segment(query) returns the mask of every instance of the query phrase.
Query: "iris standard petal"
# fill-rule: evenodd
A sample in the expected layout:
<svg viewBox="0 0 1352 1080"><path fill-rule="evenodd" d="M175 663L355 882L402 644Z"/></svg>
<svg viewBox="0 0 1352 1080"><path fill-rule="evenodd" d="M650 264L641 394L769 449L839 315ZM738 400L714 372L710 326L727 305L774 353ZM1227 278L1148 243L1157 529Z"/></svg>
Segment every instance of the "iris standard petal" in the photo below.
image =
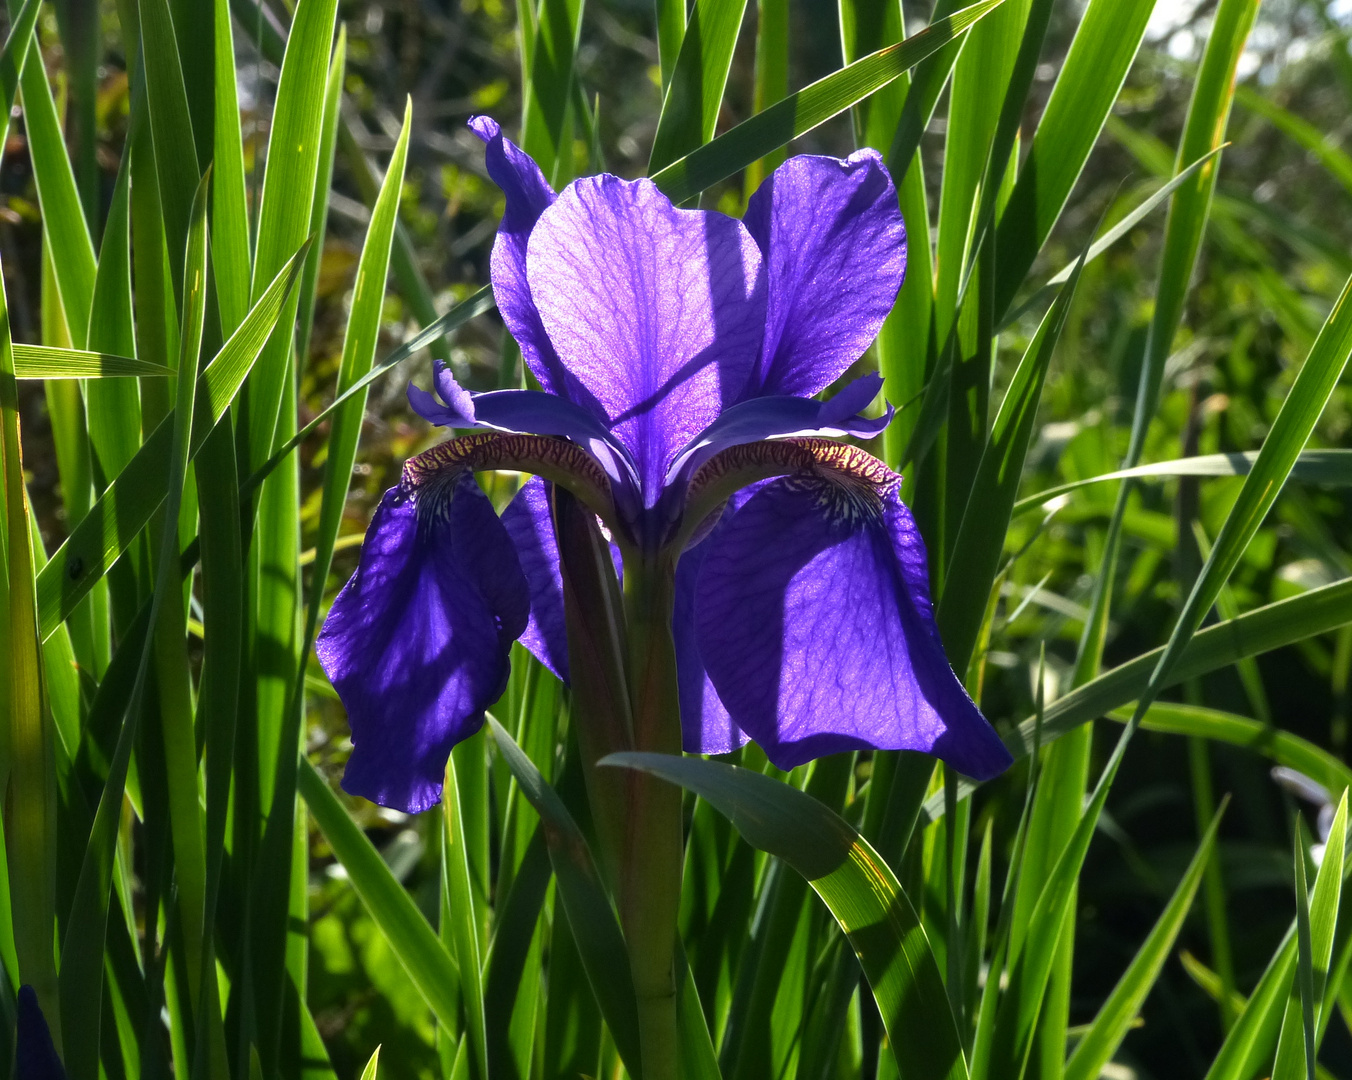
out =
<svg viewBox="0 0 1352 1080"><path fill-rule="evenodd" d="M677 565L673 617L673 634L677 667L678 688L684 751L696 754L718 754L729 753L745 744L749 738L732 720L707 674L698 646L695 616L696 590L700 572L713 535L682 553Z"/></svg>
<svg viewBox="0 0 1352 1080"><path fill-rule="evenodd" d="M567 642L560 557L552 519L547 481L533 476L522 486L503 513L501 520L516 549L529 590L530 600L529 622L520 638L521 643L554 674L565 682L569 679Z"/></svg>
<svg viewBox="0 0 1352 1080"><path fill-rule="evenodd" d="M717 213L676 209L650 180L627 181L604 175L576 180L540 218L530 236L527 265L531 291L548 334L568 370L601 403L613 431L635 457L647 504L652 505L673 455L741 395L758 351L765 318L759 249L739 221Z"/></svg>
<svg viewBox="0 0 1352 1080"><path fill-rule="evenodd" d="M909 512L891 490L871 505L846 488L818 479L783 478L766 485L713 538L697 586L696 621L699 648L712 681L733 720L755 740L777 766L787 769L828 753L868 748L921 750L940 757L965 774L984 780L1002 771L1012 761L1009 752L967 694L947 662L931 615L927 586L923 586L924 548Z"/></svg>
<svg viewBox="0 0 1352 1080"><path fill-rule="evenodd" d="M764 254L767 288L767 319L757 378L749 393L811 397L841 376L875 338L894 303L906 269L906 234L894 186L878 152L865 148L843 160L818 156L796 156L783 163L751 197L743 220Z"/></svg>
<svg viewBox="0 0 1352 1080"><path fill-rule="evenodd" d="M583 447L597 460L610 479L616 501L622 508L641 504L634 465L627 451L593 413L565 398L539 391L509 390L474 393L464 390L454 378L448 365L439 360L434 362L433 384L437 394L410 385L407 389L408 400L414 411L433 425L563 437Z"/></svg>
<svg viewBox="0 0 1352 1080"><path fill-rule="evenodd" d="M874 400L884 381L877 373L871 373L851 382L827 402L777 395L749 399L731 407L681 450L669 469L666 484L688 479L699 466L719 452L733 446L774 438L814 436L851 436L863 439L876 438L890 423L895 411L890 405L882 416L870 418L858 414Z"/></svg>
<svg viewBox="0 0 1352 1080"><path fill-rule="evenodd" d="M347 708L354 746L342 784L347 791L410 813L427 809L439 800L446 758L453 745L478 730L486 707L502 694L508 675L510 645L527 626L529 607L527 586L511 538L469 471L414 487L405 481L385 494L367 533L357 572L337 596L314 648L321 664Z"/></svg>
<svg viewBox="0 0 1352 1080"><path fill-rule="evenodd" d="M533 159L503 135L499 123L486 116L471 117L468 126L486 144L485 163L490 176L503 192L507 202L490 258L490 270L496 304L508 329L520 346L524 361L545 391L573 399L586 407L594 404L564 369L543 327L526 276L527 240L542 212L554 202L556 194Z"/></svg>

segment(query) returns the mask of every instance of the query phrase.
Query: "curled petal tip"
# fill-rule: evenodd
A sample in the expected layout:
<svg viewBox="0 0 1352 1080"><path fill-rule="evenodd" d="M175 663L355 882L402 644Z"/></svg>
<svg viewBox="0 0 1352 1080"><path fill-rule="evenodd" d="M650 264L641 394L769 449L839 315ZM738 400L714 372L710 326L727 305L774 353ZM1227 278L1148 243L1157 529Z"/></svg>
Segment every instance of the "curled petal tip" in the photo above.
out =
<svg viewBox="0 0 1352 1080"><path fill-rule="evenodd" d="M885 165L883 155L873 147L865 147L852 152L844 161L847 166L854 166L863 165L870 166L874 165L881 166Z"/></svg>
<svg viewBox="0 0 1352 1080"><path fill-rule="evenodd" d="M497 121L485 115L476 115L468 118L467 125L484 143L490 142L501 135L501 128Z"/></svg>
<svg viewBox="0 0 1352 1080"><path fill-rule="evenodd" d="M411 407L426 420L436 426L459 427L474 427L477 423L475 407L471 394L458 385L445 361L437 360L434 364L433 383L437 396L410 384L405 391Z"/></svg>

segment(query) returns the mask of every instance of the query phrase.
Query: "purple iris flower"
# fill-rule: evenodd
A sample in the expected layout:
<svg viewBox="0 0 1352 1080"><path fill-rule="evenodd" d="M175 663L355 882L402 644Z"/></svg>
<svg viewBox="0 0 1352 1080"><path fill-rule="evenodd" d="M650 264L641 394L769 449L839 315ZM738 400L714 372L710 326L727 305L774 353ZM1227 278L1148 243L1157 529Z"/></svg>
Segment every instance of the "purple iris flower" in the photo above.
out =
<svg viewBox="0 0 1352 1080"><path fill-rule="evenodd" d="M754 739L781 769L841 750L909 748L932 753L983 780L1003 770L1012 759L946 661L933 617L924 545L892 472L866 452L826 437L878 435L892 418L862 415L882 386L876 374L851 382L825 403L813 399L861 357L891 309L906 270L906 235L892 181L877 152L862 149L845 160L803 155L785 162L750 199L744 219L673 206L651 181L582 177L556 195L533 160L482 116L470 124L486 145L488 171L507 199L490 266L497 305L540 389L469 393L437 364L433 393L410 387L413 408L435 425L477 430L413 458L375 513L356 573L336 598L315 649L348 710L355 746L343 781L347 791L412 812L438 800L447 751L475 731L507 683L510 645L517 638L562 679L568 677L561 574L550 508L550 483L568 488L599 516L625 558L677 552L673 623L684 747L688 752L721 754ZM473 478L475 468L535 472L499 518Z"/></svg>

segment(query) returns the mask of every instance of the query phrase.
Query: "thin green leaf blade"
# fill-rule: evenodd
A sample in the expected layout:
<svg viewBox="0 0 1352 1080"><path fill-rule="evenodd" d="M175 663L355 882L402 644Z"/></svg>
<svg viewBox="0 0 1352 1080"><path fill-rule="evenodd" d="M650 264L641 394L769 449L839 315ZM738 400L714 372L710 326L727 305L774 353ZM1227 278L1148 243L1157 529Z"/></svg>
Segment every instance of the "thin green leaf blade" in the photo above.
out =
<svg viewBox="0 0 1352 1080"><path fill-rule="evenodd" d="M998 324L1063 209L1138 50L1156 0L1091 0L1085 11L1042 116L1013 191L999 223L997 231L994 314Z"/></svg>
<svg viewBox="0 0 1352 1080"><path fill-rule="evenodd" d="M1002 401L967 500L950 561L963 571L947 577L936 616L950 660L957 671L965 671L974 650L998 565L1049 367L1074 299L1078 277L1076 273L1064 287L1044 319L1014 373L1012 381Z"/></svg>
<svg viewBox="0 0 1352 1080"><path fill-rule="evenodd" d="M99 1072L103 953L118 831L130 758L154 647L153 633L142 646L129 704L82 858L66 934L61 944L60 1013L71 1033L66 1062L75 1080L97 1080ZM179 601L179 515L191 453L191 431L198 380L191 377L201 350L206 305L207 251L206 215L209 174L197 185L183 266L184 314L179 363L183 376L177 379L173 408L162 424L169 429L165 480L158 493L164 506L155 582L148 622L152 628L169 605ZM202 921L199 860L192 852L201 839L193 821L176 836L175 855L185 861L176 869L183 879L181 917L187 921L187 960L194 986L199 974ZM196 810L195 747L190 776L193 782L189 795Z"/></svg>
<svg viewBox="0 0 1352 1080"><path fill-rule="evenodd" d="M1122 478L1165 478L1183 476L1206 476L1210 477L1245 476L1251 471L1258 456L1257 450L1219 454L1202 455L1147 464L1114 471L1057 486L1016 501L1013 512L1017 514L1044 504L1052 499L1091 484ZM1330 486L1352 486L1352 450L1302 450L1297 456L1290 473L1290 479Z"/></svg>
<svg viewBox="0 0 1352 1080"><path fill-rule="evenodd" d="M696 0L662 106L649 163L649 173L656 173L680 157L708 142L713 136L731 66L733 51L746 6L746 0Z"/></svg>
<svg viewBox="0 0 1352 1080"><path fill-rule="evenodd" d="M1190 638L1171 672L1161 684L1162 689L1229 665L1243 657L1257 655L1352 623L1352 577L1250 611L1238 617L1203 629ZM1039 735L1044 745L1081 725L1137 700L1147 689L1152 674L1165 650L1162 646L1100 675L1046 706ZM1037 717L1031 717L1004 738L1016 761L1032 753L1039 737ZM922 821L931 821L944 812L942 795L929 798L923 808ZM959 799L975 789L977 784L964 780L959 786Z"/></svg>
<svg viewBox="0 0 1352 1080"><path fill-rule="evenodd" d="M253 279L254 299L308 235L320 152L323 115L335 23L336 0L300 0L288 38L277 91L277 104L271 125L259 215ZM292 368L293 322L299 302L299 293L289 298L277 332L264 349L248 390L249 416L248 463L254 469L271 454L276 433L289 438L295 418L281 416L284 383Z"/></svg>
<svg viewBox="0 0 1352 1080"><path fill-rule="evenodd" d="M402 127L369 227L358 266L355 290L347 325L336 387L340 396L371 370L378 338L395 225L403 185L412 120L412 99L407 102ZM319 526L314 542L315 554L306 635L307 650L315 632L334 545L339 530L358 445L366 397L363 391L348 401L334 414L329 441Z"/></svg>
<svg viewBox="0 0 1352 1080"><path fill-rule="evenodd" d="M324 421L356 396L364 394L369 385L390 369L424 348L434 347L448 334L469 320L492 309L495 304L490 286L484 286L448 312L436 319L404 344L396 349L339 395L281 447L241 485L241 494L247 493L259 484Z"/></svg>
<svg viewBox="0 0 1352 1080"><path fill-rule="evenodd" d="M1124 216L1092 243L1084 260L1086 265L1092 262L1168 199L1201 168L1224 148L1217 147L1194 162L1169 180ZM1064 267L1050 278L1026 301L1003 316L998 328L1002 330L1013 324L1023 314L1035 305L1048 290L1068 280L1074 271L1077 263L1073 263Z"/></svg>
<svg viewBox="0 0 1352 1080"><path fill-rule="evenodd" d="M490 715L489 720L497 746L522 792L540 816L559 891L585 971L614 1040L632 1075L639 1075L638 1019L626 948L615 914L601 886L601 880L585 838L554 789L546 783L536 767L501 725Z"/></svg>
<svg viewBox="0 0 1352 1080"><path fill-rule="evenodd" d="M674 203L681 203L861 101L900 76L977 22L1005 0L983 0L941 19L896 45L885 47L787 97L653 175L653 180Z"/></svg>
<svg viewBox="0 0 1352 1080"><path fill-rule="evenodd" d="M212 259L222 331L231 335L248 313L251 269L248 210L233 34L228 0L213 0L213 22L215 102L213 172L213 230Z"/></svg>
<svg viewBox="0 0 1352 1080"><path fill-rule="evenodd" d="M570 106L574 96L574 66L585 5L584 0L540 0L531 51L530 79L527 85L522 130L522 146L537 162L546 176L558 187L571 172L572 150Z"/></svg>
<svg viewBox="0 0 1352 1080"><path fill-rule="evenodd" d="M167 417L148 437L142 447L102 495L38 576L39 616L44 638L49 636L131 542L162 502L169 469L167 454L171 439L172 417ZM199 376L189 453L194 456L233 400L278 319L286 296L294 283L305 248L280 270L241 326Z"/></svg>
<svg viewBox="0 0 1352 1080"><path fill-rule="evenodd" d="M315 768L302 757L298 777L299 792L336 857L346 871L356 893L438 1021L453 1030L459 1029L458 1002L450 989L460 982L455 962L401 884Z"/></svg>
<svg viewBox="0 0 1352 1080"><path fill-rule="evenodd" d="M1092 1022L1088 1031L1077 1045L1066 1066L1064 1080L1096 1080L1119 1047L1169 955L1190 909L1215 845L1217 833L1224 807L1214 817L1188 867L1156 924Z"/></svg>
<svg viewBox="0 0 1352 1080"><path fill-rule="evenodd" d="M1352 354L1352 278L1349 279L1294 381L1186 602L1144 696L1151 700L1196 632L1282 489Z"/></svg>
<svg viewBox="0 0 1352 1080"><path fill-rule="evenodd" d="M14 345L15 374L19 378L50 379L131 377L163 377L174 373L168 367L130 357L97 351L63 348L46 345Z"/></svg>
<svg viewBox="0 0 1352 1080"><path fill-rule="evenodd" d="M607 756L602 764L640 769L692 790L729 818L749 844L784 859L812 885L848 935L876 997L901 1074L909 1078L967 1077L967 1065L939 968L915 911L887 864L849 824L814 798L770 777L720 762L628 751Z"/></svg>
<svg viewBox="0 0 1352 1080"><path fill-rule="evenodd" d="M443 818L442 848L443 856L443 881L451 915L450 935L459 969L460 991L471 1046L478 1077L488 1077L486 1025L484 1007L484 973L478 932L465 818L466 800L461 798L461 787L458 781L454 753L447 758L442 800Z"/></svg>
<svg viewBox="0 0 1352 1080"><path fill-rule="evenodd" d="M74 346L84 347L96 274L96 257L38 43L33 37L20 78L25 124L31 159L60 298ZM19 4L14 0L9 5L12 16L20 14Z"/></svg>

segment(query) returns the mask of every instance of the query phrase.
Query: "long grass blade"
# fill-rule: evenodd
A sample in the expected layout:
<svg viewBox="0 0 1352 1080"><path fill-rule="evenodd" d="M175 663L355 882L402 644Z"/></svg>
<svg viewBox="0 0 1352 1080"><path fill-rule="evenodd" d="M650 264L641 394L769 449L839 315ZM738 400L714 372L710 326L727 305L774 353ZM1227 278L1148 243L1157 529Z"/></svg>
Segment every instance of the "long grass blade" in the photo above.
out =
<svg viewBox="0 0 1352 1080"><path fill-rule="evenodd" d="M162 422L48 563L38 580L39 614L44 637L50 635L129 544L163 501L168 468L167 452L172 436L172 418ZM193 456L229 407L282 312L283 301L293 285L305 249L301 249L277 275L244 322L199 377L189 451Z"/></svg>
<svg viewBox="0 0 1352 1080"><path fill-rule="evenodd" d="M685 201L859 102L897 78L976 23L1006 0L983 0L937 21L904 41L879 50L785 98L653 175L654 182L677 204Z"/></svg>
<svg viewBox="0 0 1352 1080"><path fill-rule="evenodd" d="M350 390L357 380L370 372L378 338L394 230L403 184L412 119L412 101L407 102L403 124L362 251L337 380L338 395ZM361 392L345 403L334 415L330 433L319 526L315 540L310 601L308 609L304 652L308 654L317 627L319 610L355 461L366 397Z"/></svg>
<svg viewBox="0 0 1352 1080"><path fill-rule="evenodd" d="M1154 0L1091 0L1079 25L998 226L996 253L994 316L999 323L1054 225L1058 220L1133 61L1155 4Z"/></svg>
<svg viewBox="0 0 1352 1080"><path fill-rule="evenodd" d="M114 377L161 377L171 375L173 369L151 362L105 352L64 348L47 345L14 345L15 377L37 379L109 378Z"/></svg>
<svg viewBox="0 0 1352 1080"><path fill-rule="evenodd" d="M1222 454L1202 455L1148 464L1115 471L1057 486L1019 500L1013 506L1014 515L1033 509L1065 494L1091 484L1122 478L1163 478L1183 476L1205 476L1210 477L1245 476L1251 471L1258 457L1257 450ZM1301 450L1291 469L1290 478L1309 483L1340 487L1352 485L1352 450Z"/></svg>
<svg viewBox="0 0 1352 1080"><path fill-rule="evenodd" d="M1167 906L1130 964L1097 1014L1066 1064L1065 1080L1096 1080L1121 1043L1159 974L1179 934L1200 884L1214 846L1223 810L1223 806L1213 819Z"/></svg>
<svg viewBox="0 0 1352 1080"><path fill-rule="evenodd" d="M33 171L62 305L74 346L84 347L96 274L96 257L38 44L34 37L30 44L28 61L23 63L19 81ZM11 16L19 16L22 9L17 2L9 3Z"/></svg>
<svg viewBox="0 0 1352 1080"><path fill-rule="evenodd" d="M17 393L7 300L0 280L0 447L3 456L5 507L5 619L0 635L5 660L0 686L5 692L4 744L7 754L9 797L16 800L4 826L18 974L9 978L33 984L46 1014L59 1020L52 1035L60 1046L61 1034L57 1004L57 980L51 945L55 919L54 864L47 854L54 851L56 833L55 800L50 779L51 735L46 711L39 645L33 558L29 541L30 511L24 482Z"/></svg>
<svg viewBox="0 0 1352 1080"><path fill-rule="evenodd" d="M100 1027L103 956L117 833L131 752L152 657L154 638L152 633L141 650L129 704L83 856L66 935L61 944L61 1014L72 1034L66 1064L74 1080L97 1080L99 1073ZM174 406L165 423L171 425L166 482L160 492L164 505L155 586L147 625L153 627L166 604L176 603L179 586L178 514L191 454L191 437L198 380L191 377L201 345L206 291L206 217L207 179L202 180L192 214L196 223L185 256L185 316L180 361L183 377L178 378ZM188 877L188 903L201 902L191 887L193 867L191 858L180 870ZM195 933L200 950L201 913L198 909ZM200 832L190 838L200 844ZM200 951L193 959L200 963Z"/></svg>
<svg viewBox="0 0 1352 1080"><path fill-rule="evenodd" d="M545 828L545 838L563 906L588 980L617 1046L632 1075L639 1075L638 1019L627 954L618 921L601 885L600 876L585 838L554 789L545 783L535 766L500 724L490 716L489 720L496 744L523 794L539 814Z"/></svg>
<svg viewBox="0 0 1352 1080"><path fill-rule="evenodd" d="M1257 655L1352 623L1352 579L1346 579L1248 612L1236 618L1201 630L1190 638L1160 689L1229 665L1243 657ZM1045 745L1078 726L1137 700L1146 690L1165 649L1161 646L1107 672L1048 704L1041 725L1041 740ZM1027 719L1004 738L1016 760L1030 755L1039 736L1037 717ZM923 808L922 821L932 820L943 812L943 797L930 798ZM976 785L963 780L958 797L966 796Z"/></svg>
<svg viewBox="0 0 1352 1080"><path fill-rule="evenodd" d="M1092 262L1166 201L1204 165L1220 153L1223 147L1218 147L1203 156L1163 184L1160 188L1125 215L1091 244L1084 260L1086 264ZM1077 264L1072 263L1064 267L1050 278L1022 303L1005 314L999 322L998 329L1003 330L1012 324L1033 307L1056 286L1068 281Z"/></svg>
<svg viewBox="0 0 1352 1080"><path fill-rule="evenodd" d="M644 770L694 791L729 818L749 844L784 859L812 885L847 934L873 989L901 1075L915 1078L966 1077L969 1072L936 959L914 909L887 864L849 824L813 798L767 776L719 762L629 751L607 756L602 763Z"/></svg>
<svg viewBox="0 0 1352 1080"><path fill-rule="evenodd" d="M732 61L733 50L746 7L746 0L696 0L665 95L649 162L649 173L657 173L677 159L708 142L713 136Z"/></svg>
<svg viewBox="0 0 1352 1080"><path fill-rule="evenodd" d="M995 420L967 499L953 549L952 562L963 570L947 579L936 615L951 663L957 671L966 671L976 643L998 565L1050 363L1074 299L1078 275L1071 278L1043 320L1015 372Z"/></svg>
<svg viewBox="0 0 1352 1080"><path fill-rule="evenodd" d="M301 796L349 878L356 893L438 1021L453 1030L459 1030L458 1004L450 989L460 984L456 964L402 885L314 767L301 758L298 783Z"/></svg>

